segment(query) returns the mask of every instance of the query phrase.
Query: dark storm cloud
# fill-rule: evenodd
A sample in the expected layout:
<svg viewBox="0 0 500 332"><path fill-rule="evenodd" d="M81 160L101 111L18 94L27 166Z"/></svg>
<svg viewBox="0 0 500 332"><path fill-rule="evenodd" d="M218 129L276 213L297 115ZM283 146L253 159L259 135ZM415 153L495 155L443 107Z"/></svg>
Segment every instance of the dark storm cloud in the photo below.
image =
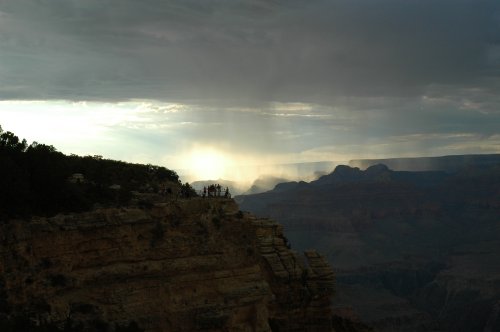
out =
<svg viewBox="0 0 500 332"><path fill-rule="evenodd" d="M123 100L133 98L167 100L198 104L233 105L249 105L272 101L293 101L332 104L340 97L415 97L428 93L431 86L444 86L450 89L476 88L484 93L498 87L500 55L499 1L464 0L298 1L133 1L129 0L87 1L52 0L48 1L0 0L0 99L15 99ZM496 102L487 108L499 106Z"/></svg>

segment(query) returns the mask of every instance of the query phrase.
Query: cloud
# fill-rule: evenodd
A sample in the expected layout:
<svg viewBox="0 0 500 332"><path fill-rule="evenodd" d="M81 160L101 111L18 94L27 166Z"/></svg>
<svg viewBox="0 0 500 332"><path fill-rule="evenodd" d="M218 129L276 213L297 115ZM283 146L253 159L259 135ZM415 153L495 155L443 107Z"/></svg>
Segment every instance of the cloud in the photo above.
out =
<svg viewBox="0 0 500 332"><path fill-rule="evenodd" d="M137 98L196 104L230 104L239 106L271 102L308 102L332 104L338 96L418 96L431 84L458 86L486 85L498 82L498 72L492 72L498 61L499 4L495 1L440 0L322 1L170 1L153 0L142 2L129 0L95 1L62 1L5 0L0 3L0 82L0 99L127 100Z"/></svg>

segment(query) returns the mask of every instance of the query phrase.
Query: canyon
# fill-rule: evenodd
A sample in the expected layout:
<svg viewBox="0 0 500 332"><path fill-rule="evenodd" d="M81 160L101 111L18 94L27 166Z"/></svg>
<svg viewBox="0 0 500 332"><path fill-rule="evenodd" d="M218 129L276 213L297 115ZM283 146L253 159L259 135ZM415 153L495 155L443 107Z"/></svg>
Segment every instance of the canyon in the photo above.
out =
<svg viewBox="0 0 500 332"><path fill-rule="evenodd" d="M498 165L489 163L491 156L486 156L487 163L469 165L453 171L432 170L419 172L413 171L395 171L380 163L363 170L347 166L339 166L331 173L311 182L292 182L279 184L273 190L260 194L235 197L241 207L259 216L272 218L283 224L290 242L299 250L314 248L323 253L334 266L337 278L338 291L334 303L335 308L350 308L367 324L381 331L500 331L500 267L497 262L500 255L500 190L500 169Z"/></svg>

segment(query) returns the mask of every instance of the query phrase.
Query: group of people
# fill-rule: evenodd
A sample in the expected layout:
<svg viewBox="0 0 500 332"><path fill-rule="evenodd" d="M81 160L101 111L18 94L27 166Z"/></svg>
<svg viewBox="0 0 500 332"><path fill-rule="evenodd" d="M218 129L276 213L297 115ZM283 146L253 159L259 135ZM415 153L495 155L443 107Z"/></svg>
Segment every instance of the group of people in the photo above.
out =
<svg viewBox="0 0 500 332"><path fill-rule="evenodd" d="M222 197L222 187L218 184L212 184L207 187L206 185L203 189L202 198L208 197ZM227 186L224 192L224 197L226 198L230 198L231 196L228 188Z"/></svg>

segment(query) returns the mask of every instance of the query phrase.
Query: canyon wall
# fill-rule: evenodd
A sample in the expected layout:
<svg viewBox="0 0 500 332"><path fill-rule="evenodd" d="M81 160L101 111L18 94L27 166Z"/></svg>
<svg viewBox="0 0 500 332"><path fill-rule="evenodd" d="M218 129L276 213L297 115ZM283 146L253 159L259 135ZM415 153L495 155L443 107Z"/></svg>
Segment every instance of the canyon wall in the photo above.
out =
<svg viewBox="0 0 500 332"><path fill-rule="evenodd" d="M131 322L148 331L332 331L331 310L330 302L334 289L334 275L325 258L314 251L305 252L305 259L291 250L280 225L268 219L260 219L238 210L238 206L231 200L196 198L153 203L141 208L135 207L100 209L85 213L58 215L54 217L4 221L0 228L0 309L3 320L20 314L39 324L50 322L61 327L69 320L95 330L111 329L117 325L125 326Z"/></svg>
<svg viewBox="0 0 500 332"><path fill-rule="evenodd" d="M310 183L300 182L284 183L265 193L236 197L242 208L263 217L269 217L284 225L287 236L297 249L315 248L326 255L330 262L334 262L338 288L333 308L352 308L364 323L380 331L500 331L500 266L497 262L500 255L500 166L469 167L455 173L434 171L420 172L395 172L382 165L375 165L365 171L340 165L330 174Z"/></svg>

